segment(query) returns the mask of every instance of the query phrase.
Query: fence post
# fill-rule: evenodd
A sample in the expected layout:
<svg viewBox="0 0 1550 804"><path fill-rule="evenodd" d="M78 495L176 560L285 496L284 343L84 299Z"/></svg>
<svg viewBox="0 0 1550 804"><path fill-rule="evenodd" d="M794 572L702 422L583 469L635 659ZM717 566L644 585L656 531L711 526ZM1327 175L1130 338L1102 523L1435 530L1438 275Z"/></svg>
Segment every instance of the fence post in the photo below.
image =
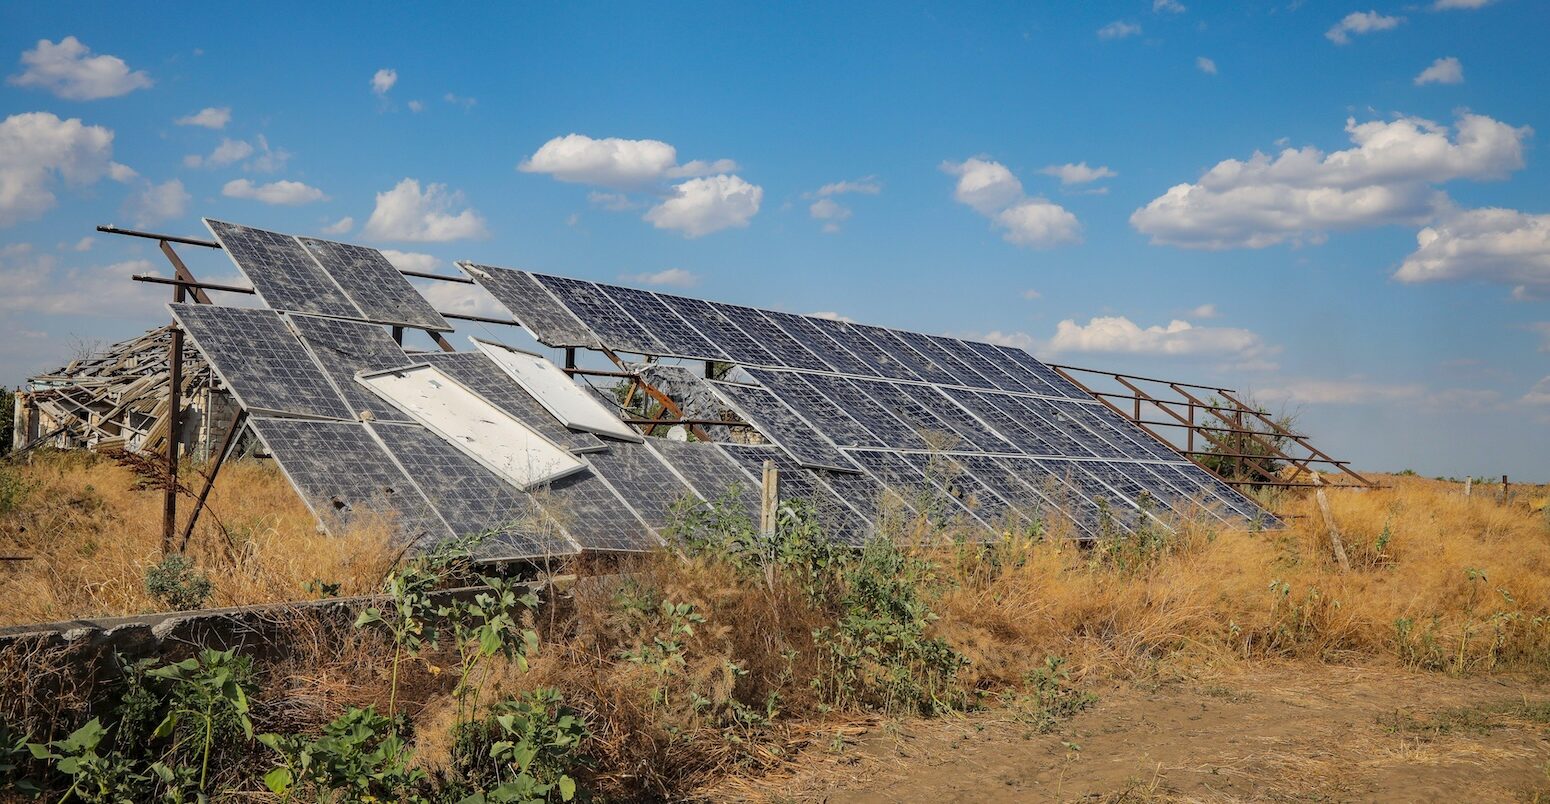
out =
<svg viewBox="0 0 1550 804"><path fill-rule="evenodd" d="M1313 482L1317 487L1315 495L1324 523L1329 534L1335 559L1343 572L1349 572L1350 566L1348 558L1343 545L1343 538L1336 524L1324 489L1322 480L1317 472L1313 472Z"/></svg>
<svg viewBox="0 0 1550 804"><path fill-rule="evenodd" d="M1467 498L1472 496L1472 484L1473 478L1470 476L1466 478L1464 489L1464 496Z"/></svg>

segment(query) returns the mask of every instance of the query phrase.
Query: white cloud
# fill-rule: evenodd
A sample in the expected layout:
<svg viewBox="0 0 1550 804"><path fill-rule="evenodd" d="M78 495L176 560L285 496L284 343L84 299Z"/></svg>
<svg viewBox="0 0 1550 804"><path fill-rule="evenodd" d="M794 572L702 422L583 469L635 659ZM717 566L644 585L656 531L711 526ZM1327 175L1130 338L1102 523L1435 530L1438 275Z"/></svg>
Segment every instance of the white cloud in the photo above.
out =
<svg viewBox="0 0 1550 804"><path fill-rule="evenodd" d="M432 255L415 252L408 252L391 249L381 249L380 253L397 269L428 273L434 272L441 266L442 260Z"/></svg>
<svg viewBox="0 0 1550 804"><path fill-rule="evenodd" d="M184 214L191 197L180 180L174 179L158 184L146 183L143 189L126 200L125 208L127 213L133 216L137 226L146 227L156 223L180 217Z"/></svg>
<svg viewBox="0 0 1550 804"><path fill-rule="evenodd" d="M1063 185L1085 184L1102 179L1119 175L1106 166L1090 167L1084 161L1076 164L1069 163L1061 165L1052 165L1043 168L1038 172L1059 178Z"/></svg>
<svg viewBox="0 0 1550 804"><path fill-rule="evenodd" d="M657 228L679 231L689 238L695 238L728 228L746 227L759 210L763 192L761 187L749 183L737 176L717 175L709 177L693 179L673 186L673 195L647 211L643 218Z"/></svg>
<svg viewBox="0 0 1550 804"><path fill-rule="evenodd" d="M348 233L354 226L355 221L352 216L344 216L335 222L325 226L321 229L322 233L336 235Z"/></svg>
<svg viewBox="0 0 1550 804"><path fill-rule="evenodd" d="M95 240L91 235L84 236L74 243L61 243L59 246L60 250L68 250L76 252L86 252L91 250L95 244Z"/></svg>
<svg viewBox="0 0 1550 804"><path fill-rule="evenodd" d="M487 236L485 220L472 207L453 212L454 207L463 207L465 203L460 193L449 193L443 184L427 184L422 193L420 183L412 178L405 178L391 189L377 194L375 207L362 232L372 239L417 242L437 242Z"/></svg>
<svg viewBox="0 0 1550 804"><path fill-rule="evenodd" d="M227 182L222 189L222 195L233 198L256 200L270 205L298 205L326 200L327 196L319 189L300 182L284 180L258 185L247 179L238 179Z"/></svg>
<svg viewBox="0 0 1550 804"><path fill-rule="evenodd" d="M688 270L677 268L670 268L658 272L620 275L622 281L651 286L659 286L681 288L690 288L698 284L699 280L697 276Z"/></svg>
<svg viewBox="0 0 1550 804"><path fill-rule="evenodd" d="M1417 384L1397 384L1376 382L1360 378L1331 380L1315 379L1294 379L1277 386L1261 389L1255 392L1255 396L1264 400L1276 400L1286 403L1325 404L1371 404L1421 400L1426 394L1426 388Z"/></svg>
<svg viewBox="0 0 1550 804"><path fill-rule="evenodd" d="M1406 258L1394 275L1395 279L1408 283L1451 280L1474 280L1514 285L1517 298L1540 298L1550 293L1550 214L1535 215L1509 209L1485 208L1459 212L1421 230L1417 236L1418 249Z"/></svg>
<svg viewBox="0 0 1550 804"><path fill-rule="evenodd" d="M1550 405L1550 376L1546 376L1529 389L1521 399L1521 403L1532 405Z"/></svg>
<svg viewBox="0 0 1550 804"><path fill-rule="evenodd" d="M854 181L846 180L827 184L806 196L820 198L851 193L873 195L881 194L882 184L873 176L868 176Z"/></svg>
<svg viewBox="0 0 1550 804"><path fill-rule="evenodd" d="M39 40L35 48L22 54L21 61L25 68L23 72L9 77L8 82L14 86L44 88L59 97L72 100L90 100L121 96L138 89L151 87L154 82L145 71L131 71L126 63L118 57L104 54L92 56L89 48L73 36L67 36L56 45L45 39Z"/></svg>
<svg viewBox="0 0 1550 804"><path fill-rule="evenodd" d="M459 96L453 93L448 92L443 96L443 100L450 104L460 106L466 110L471 108L478 103L476 98Z"/></svg>
<svg viewBox="0 0 1550 804"><path fill-rule="evenodd" d="M109 177L115 181L122 183L126 183L138 177L138 172L128 166L116 162L110 163L108 173Z"/></svg>
<svg viewBox="0 0 1550 804"><path fill-rule="evenodd" d="M372 92L379 96L384 96L396 83L399 77L395 69L383 68L376 71L372 77L370 83Z"/></svg>
<svg viewBox="0 0 1550 804"><path fill-rule="evenodd" d="M1205 74L1214 75L1218 74L1218 69L1216 64L1213 59L1203 56L1198 56L1195 61L1197 69Z"/></svg>
<svg viewBox="0 0 1550 804"><path fill-rule="evenodd" d="M185 156L183 162L186 167L222 167L246 159L255 152L254 146L246 141L223 138L209 156L189 155Z"/></svg>
<svg viewBox="0 0 1550 804"><path fill-rule="evenodd" d="M1226 159L1209 170L1195 183L1178 184L1131 215L1131 226L1152 237L1152 243L1211 249L1242 247L1258 248L1288 241L1321 241L1329 232L1377 225L1426 222L1448 203L1444 194L1430 185L1457 179L1500 179L1523 166L1523 140L1533 132L1527 127L1515 128L1488 117L1466 113L1457 120L1451 140L1449 128L1418 117L1360 123L1348 118L1346 129L1356 147L1327 154L1314 147L1283 150L1274 158L1257 151L1249 160Z"/></svg>
<svg viewBox="0 0 1550 804"><path fill-rule="evenodd" d="M112 161L113 132L105 127L84 125L80 119L63 120L48 112L33 112L8 116L0 125L0 227L6 227L23 220L39 217L57 203L52 189L56 178L75 186L91 185L106 176L122 180L133 178L133 171Z"/></svg>
<svg viewBox="0 0 1550 804"><path fill-rule="evenodd" d="M1058 205L1044 199L1027 199L999 212L993 219L993 223L1004 230L1002 238L1016 245L1037 248L1044 248L1081 242L1081 227L1075 215Z"/></svg>
<svg viewBox="0 0 1550 804"><path fill-rule="evenodd" d="M1542 341L1537 351L1544 352L1550 352L1550 321L1536 322L1528 324L1528 330L1538 333Z"/></svg>
<svg viewBox="0 0 1550 804"><path fill-rule="evenodd" d="M1033 289L1025 289L1021 295L1024 300L1037 300L1042 298L1042 294L1037 290Z"/></svg>
<svg viewBox="0 0 1550 804"><path fill-rule="evenodd" d="M592 191L587 196L589 203L596 207L610 211L625 211L640 208L642 204L632 199L628 195L621 193L615 193Z"/></svg>
<svg viewBox="0 0 1550 804"><path fill-rule="evenodd" d="M644 190L666 179L706 176L737 170L736 162L724 159L708 162L695 160L683 165L678 165L676 148L660 140L612 138L595 139L581 134L573 133L549 140L517 167L522 172L547 174L560 181L587 184L626 190Z"/></svg>
<svg viewBox="0 0 1550 804"><path fill-rule="evenodd" d="M231 107L207 107L194 114L179 118L174 121L176 125L185 126L197 126L215 130L222 129L228 124L231 118Z"/></svg>
<svg viewBox="0 0 1550 804"><path fill-rule="evenodd" d="M1165 325L1156 325L1143 328L1124 316L1093 317L1085 326L1069 319L1058 322L1055 334L1046 345L1051 352L1064 352L1180 356L1205 356L1228 357L1240 360L1259 360L1277 351L1266 345L1256 333L1238 328L1196 326L1184 320L1174 320Z"/></svg>
<svg viewBox="0 0 1550 804"><path fill-rule="evenodd" d="M1414 84L1420 86L1433 83L1444 84L1462 84L1464 80L1461 62L1455 57L1437 58L1432 64L1415 77Z"/></svg>
<svg viewBox="0 0 1550 804"><path fill-rule="evenodd" d="M1404 19L1400 17L1379 15L1376 11L1350 13L1325 33L1326 38L1337 44L1344 45L1350 43L1352 34L1362 35L1396 28Z"/></svg>
<svg viewBox="0 0 1550 804"><path fill-rule="evenodd" d="M1495 0L1435 0L1432 10L1469 10L1478 9L1495 2Z"/></svg>
<svg viewBox="0 0 1550 804"><path fill-rule="evenodd" d="M1104 40L1121 39L1140 34L1142 30L1141 25L1123 21L1114 21L1098 29L1097 34L1098 38Z"/></svg>
<svg viewBox="0 0 1550 804"><path fill-rule="evenodd" d="M1186 7L1177 0L1153 0L1153 12L1182 13L1186 11Z"/></svg>
<svg viewBox="0 0 1550 804"><path fill-rule="evenodd" d="M26 242L0 247L0 283L7 291L0 295L0 310L60 315L114 315L139 316L165 299L165 293L143 283L132 282L129 276L156 272L156 266L148 260L138 259L91 267L62 267L54 255L38 253Z"/></svg>
<svg viewBox="0 0 1550 804"><path fill-rule="evenodd" d="M993 226L1002 230L1003 239L1016 245L1040 248L1081 241L1081 227L1076 217L1061 206L1042 198L1030 198L1024 195L1021 182L1002 164L978 158L972 158L959 163L945 162L940 166L943 171L958 177L953 198L991 220Z"/></svg>
<svg viewBox="0 0 1550 804"><path fill-rule="evenodd" d="M1036 340L1029 334L1021 331L1005 332L997 330L986 333L976 338L985 342L1020 349L1031 352L1036 347Z"/></svg>
<svg viewBox="0 0 1550 804"><path fill-rule="evenodd" d="M291 153L282 148L271 149L266 137L260 133L256 138L258 144L257 156L243 166L243 170L264 173L271 173L283 168L291 156Z"/></svg>
<svg viewBox="0 0 1550 804"><path fill-rule="evenodd" d="M423 112L425 107L423 102L419 100L410 100L406 104L410 111L417 114Z"/></svg>
<svg viewBox="0 0 1550 804"><path fill-rule="evenodd" d="M855 319L833 311L817 311L804 314L810 317L820 318L835 321L849 323L855 323Z"/></svg>
<svg viewBox="0 0 1550 804"><path fill-rule="evenodd" d="M850 218L853 214L851 209L840 204L829 197L823 197L813 202L809 207L810 217L824 222L822 229L827 233L836 233L840 231L840 223Z"/></svg>
<svg viewBox="0 0 1550 804"><path fill-rule="evenodd" d="M1207 303L1197 306L1188 312L1189 317L1203 319L1213 319L1219 317L1220 313L1215 304Z"/></svg>

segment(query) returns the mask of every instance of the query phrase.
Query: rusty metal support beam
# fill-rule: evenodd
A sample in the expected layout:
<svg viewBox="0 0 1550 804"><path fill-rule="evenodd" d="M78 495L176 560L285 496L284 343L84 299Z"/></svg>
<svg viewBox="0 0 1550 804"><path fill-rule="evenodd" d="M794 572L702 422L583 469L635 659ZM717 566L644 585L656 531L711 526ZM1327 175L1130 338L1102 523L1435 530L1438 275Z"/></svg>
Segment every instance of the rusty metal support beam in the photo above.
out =
<svg viewBox="0 0 1550 804"><path fill-rule="evenodd" d="M186 550L197 522L215 483L218 474L239 433L246 426L247 414L246 410L239 410L226 434L218 451L213 458L213 462L206 473L205 482L197 498L182 532L178 549L179 554Z"/></svg>
<svg viewBox="0 0 1550 804"><path fill-rule="evenodd" d="M183 334L181 328L173 324L169 347L169 370L166 448L166 469L167 475L164 493L163 516L162 553L168 553L172 547L176 526L179 452L181 429L181 394ZM173 284L173 302L178 303L184 300L184 287L180 284Z"/></svg>
<svg viewBox="0 0 1550 804"><path fill-rule="evenodd" d="M454 313L443 311L436 311L445 318L493 324L513 326L521 326L515 319L502 319L490 317L467 314Z"/></svg>
<svg viewBox="0 0 1550 804"><path fill-rule="evenodd" d="M221 246L217 241L147 232L139 230L127 229L110 225L97 225L96 231L104 233L150 239L179 244L219 249Z"/></svg>
<svg viewBox="0 0 1550 804"><path fill-rule="evenodd" d="M451 276L432 273L415 271L403 269L397 269L401 275L418 278L429 279L471 285L476 284L475 280L467 277L457 276Z"/></svg>
<svg viewBox="0 0 1550 804"><path fill-rule="evenodd" d="M211 290L251 295L257 294L254 288L201 282L191 279L161 277L153 275L131 275L133 281L155 284L170 285L193 289L197 301L206 304L210 304L208 296L204 296L203 291Z"/></svg>

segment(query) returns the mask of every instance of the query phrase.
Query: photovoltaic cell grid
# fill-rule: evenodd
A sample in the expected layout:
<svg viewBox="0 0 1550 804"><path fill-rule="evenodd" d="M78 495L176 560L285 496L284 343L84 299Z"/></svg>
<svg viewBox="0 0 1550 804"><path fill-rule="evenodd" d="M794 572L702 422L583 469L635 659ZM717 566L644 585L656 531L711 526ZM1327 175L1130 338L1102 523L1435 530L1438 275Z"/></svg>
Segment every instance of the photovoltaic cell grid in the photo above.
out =
<svg viewBox="0 0 1550 804"><path fill-rule="evenodd" d="M582 472L555 481L536 494L537 502L568 531L582 549L605 551L647 551L662 544L661 540L634 509L607 483L597 474Z"/></svg>
<svg viewBox="0 0 1550 804"><path fill-rule="evenodd" d="M372 248L311 238L298 238L305 248L368 320L432 330L448 331L452 329L447 322L414 288L381 252Z"/></svg>
<svg viewBox="0 0 1550 804"><path fill-rule="evenodd" d="M753 523L758 521L760 511L759 482L746 473L715 444L679 442L663 439L648 439L646 443L661 458L703 498L709 501L728 499L741 507Z"/></svg>
<svg viewBox="0 0 1550 804"><path fill-rule="evenodd" d="M612 442L606 450L588 455L587 459L594 472L598 473L625 498L650 527L659 531L667 525L672 517L674 507L686 500L700 500L699 496L688 486L653 452L643 444L627 442Z"/></svg>
<svg viewBox="0 0 1550 804"><path fill-rule="evenodd" d="M401 540L408 542L436 542L453 534L419 489L384 450L361 423L272 418L255 416L249 423L302 497L326 527L348 526L367 517L381 517L390 522Z"/></svg>
<svg viewBox="0 0 1550 804"><path fill-rule="evenodd" d="M529 273L507 269L469 263L457 263L463 270L486 290L541 342L552 347L578 347L595 348L600 345L597 337L573 314L556 300Z"/></svg>
<svg viewBox="0 0 1550 804"><path fill-rule="evenodd" d="M820 473L806 470L781 449L767 445L722 444L721 448L751 476L762 478L764 460L773 461L780 473L780 496L782 500L802 500L810 504L817 521L840 540L855 545L861 545L874 530L870 520L838 495Z"/></svg>
<svg viewBox="0 0 1550 804"><path fill-rule="evenodd" d="M303 346L274 310L221 307L181 303L168 305L177 321L244 408L256 415L271 413L345 420L356 418L324 373L315 363Z"/></svg>
<svg viewBox="0 0 1550 804"><path fill-rule="evenodd" d="M401 367L413 362L381 326L364 322L292 314L289 319L310 354L329 376L353 413L367 412L375 419L386 421L410 421L409 417L375 394L364 388L354 379L357 372L386 370Z"/></svg>
<svg viewBox="0 0 1550 804"><path fill-rule="evenodd" d="M362 318L362 313L314 260L298 239L292 236L206 218L207 226L239 269L252 283L258 294L269 307L278 310L305 312L345 318Z"/></svg>

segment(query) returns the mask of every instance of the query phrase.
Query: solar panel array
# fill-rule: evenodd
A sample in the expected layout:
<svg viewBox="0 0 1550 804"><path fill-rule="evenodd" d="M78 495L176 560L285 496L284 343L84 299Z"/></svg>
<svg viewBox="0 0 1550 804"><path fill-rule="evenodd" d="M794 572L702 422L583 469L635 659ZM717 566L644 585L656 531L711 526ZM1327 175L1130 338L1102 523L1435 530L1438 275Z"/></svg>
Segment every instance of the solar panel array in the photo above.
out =
<svg viewBox="0 0 1550 804"><path fill-rule="evenodd" d="M1224 520L1278 524L1268 512L1027 353L1001 345L759 309L489 266L470 273L524 320L521 304L534 303L549 318L568 322L562 339L542 328L528 327L540 341L559 347L584 341L573 320L612 352L738 363L751 381L709 383L729 408L755 427L770 446L723 445L751 473L760 455L788 464L787 488L811 494L835 524L862 533L875 529L875 501L887 498L993 532L1010 523L1066 519L1079 535L1094 536L1106 528L1130 529L1199 507ZM528 290L524 298L503 297L496 289L518 286Z"/></svg>
<svg viewBox="0 0 1550 804"><path fill-rule="evenodd" d="M1277 524L1266 511L1029 355L1005 346L734 305L484 265L458 264L545 345L738 364L741 370L712 381L675 368L697 401L735 414L754 428L711 427L720 443L688 443L652 438L636 444L570 428L482 352L407 354L386 326L449 329L429 303L374 249L206 221L271 310L174 304L173 315L252 419L254 430L324 524L348 526L368 513L387 515L402 540L440 539L456 533L491 531L485 558L528 558L594 550L644 550L660 545L676 506L723 498L756 519L762 468L768 460L781 469L781 498L804 501L830 533L857 546L886 528L890 517L925 517L992 537L1006 529L1062 522L1081 538L1202 510L1225 521ZM400 368L427 362L544 438L581 459L587 469L526 493L356 382L358 374Z"/></svg>

